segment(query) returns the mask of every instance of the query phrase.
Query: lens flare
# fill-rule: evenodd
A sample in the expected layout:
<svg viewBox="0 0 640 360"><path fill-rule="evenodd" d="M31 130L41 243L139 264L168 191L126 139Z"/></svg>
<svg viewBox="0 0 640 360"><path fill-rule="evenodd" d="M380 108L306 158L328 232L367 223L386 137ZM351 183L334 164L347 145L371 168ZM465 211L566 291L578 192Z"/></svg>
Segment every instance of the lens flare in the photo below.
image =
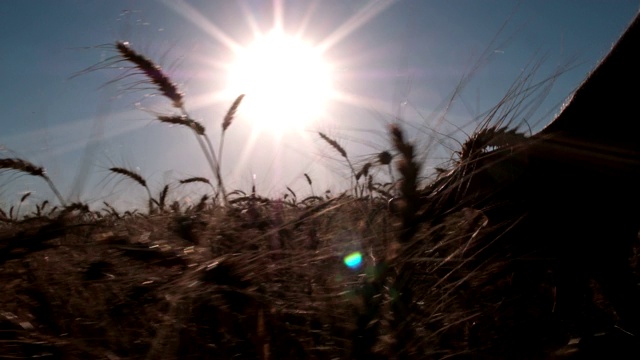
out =
<svg viewBox="0 0 640 360"><path fill-rule="evenodd" d="M345 265L351 269L355 269L359 268L362 263L362 256L360 252L354 252L350 254L346 256L345 255L344 261Z"/></svg>

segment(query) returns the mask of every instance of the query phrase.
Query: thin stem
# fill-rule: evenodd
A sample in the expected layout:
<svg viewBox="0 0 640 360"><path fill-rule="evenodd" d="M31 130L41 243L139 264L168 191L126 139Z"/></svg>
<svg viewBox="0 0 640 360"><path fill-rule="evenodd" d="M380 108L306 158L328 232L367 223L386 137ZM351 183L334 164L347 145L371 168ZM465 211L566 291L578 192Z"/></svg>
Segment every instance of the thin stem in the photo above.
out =
<svg viewBox="0 0 640 360"><path fill-rule="evenodd" d="M56 196L60 202L63 207L66 206L66 203L62 196L53 183L48 177L49 176L44 176L45 181L47 182L49 186Z"/></svg>
<svg viewBox="0 0 640 360"><path fill-rule="evenodd" d="M221 175L221 165L220 167L221 159L221 153L220 156L216 162L216 168L215 175L217 179L219 188L222 193L223 200L226 206L227 204L227 197L223 182ZM204 136L206 140L206 142L213 157L215 158L215 152L212 146L212 144L209 137L205 134Z"/></svg>
<svg viewBox="0 0 640 360"><path fill-rule="evenodd" d="M192 130L205 157L212 171L218 182L219 189L222 194L222 198L225 205L228 205L227 200L226 193L220 171L219 161L217 157L214 149L212 145L209 137L205 133L201 136L193 127ZM188 118L190 118L188 113L184 107L179 108L183 114Z"/></svg>

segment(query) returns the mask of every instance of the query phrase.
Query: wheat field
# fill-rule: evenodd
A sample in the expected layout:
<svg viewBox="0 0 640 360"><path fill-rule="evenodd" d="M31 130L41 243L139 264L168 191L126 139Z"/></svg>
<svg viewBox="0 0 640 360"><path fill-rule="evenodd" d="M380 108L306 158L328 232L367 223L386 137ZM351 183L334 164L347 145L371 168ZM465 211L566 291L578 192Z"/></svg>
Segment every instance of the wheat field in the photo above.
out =
<svg viewBox="0 0 640 360"><path fill-rule="evenodd" d="M639 164L637 141L609 133L594 139L583 127L573 133L572 120L593 111L613 117L630 113L637 90L612 93L607 97L596 91L611 92L602 79L614 79L623 68L625 77L640 80L634 48L640 41L640 26L637 18L617 46L577 93L573 101L548 129L530 136L500 115L528 96L529 84L513 89L467 140L452 153L448 168L440 169L437 177L425 182L418 148L399 121L388 128L389 149L360 166L336 139L320 131L317 137L342 160L351 174L349 189L343 193L314 195L312 175L304 174L312 195L300 195L289 188L286 197L275 199L225 187L221 163L225 135L244 99L240 93L219 122L222 134L215 144L204 125L191 117L184 100L186 96L160 66L125 42L111 44L114 56L92 69L116 66L125 69L122 78L136 77L168 101L175 112L157 115L154 120L191 129L211 172L165 184L159 192L151 190L147 179L135 169L114 165L108 169L109 175L147 194L148 208L124 212L106 202L97 207L64 199L44 168L21 158L0 158L0 173L36 177L46 182L57 202L46 200L29 209L22 206L31 193L26 193L18 203L0 211L0 358L101 359L520 359L638 358L640 322L640 292L638 288ZM168 201L172 193L194 184L204 185L207 190L192 204ZM600 144L611 150L610 159L601 164L577 144ZM583 107L597 97L602 103L602 111ZM608 105L621 99L629 104L613 111Z"/></svg>

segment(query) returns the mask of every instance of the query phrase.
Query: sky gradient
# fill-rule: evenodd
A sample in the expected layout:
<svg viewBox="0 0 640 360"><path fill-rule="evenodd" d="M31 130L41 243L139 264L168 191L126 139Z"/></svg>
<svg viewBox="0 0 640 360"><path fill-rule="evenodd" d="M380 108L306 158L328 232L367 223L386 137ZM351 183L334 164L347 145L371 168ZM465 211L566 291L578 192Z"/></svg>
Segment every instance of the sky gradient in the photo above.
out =
<svg viewBox="0 0 640 360"><path fill-rule="evenodd" d="M311 192L303 174L308 173L314 181L313 192L340 191L349 186L349 168L317 134L319 130L339 140L357 167L389 147L385 126L395 118L401 118L409 135L420 144L426 172L448 159L457 145L476 126L483 113L499 102L509 88L526 74L538 82L564 69L544 98L512 120L525 131L537 131L554 117L561 105L611 47L639 10L640 1L453 1L407 0L391 1L339 0L293 1L91 1L63 0L55 1L0 1L0 39L4 45L0 55L0 147L0 157L19 157L45 167L66 198L99 204L105 199L122 207L144 207L146 192L108 173L109 166L130 167L147 178L154 193L165 185L190 176L213 177L191 132L154 121L154 115L171 111L164 98L145 96L155 92L126 90L135 78L118 79L124 73L116 68L106 68L116 40L129 41L132 47L159 63L184 92L190 115L205 125L217 145L222 118L236 95L225 92L227 67L234 60L233 46L248 46L257 32L266 33L279 21L286 33L299 33L308 42L323 48L323 57L332 65L333 87L342 95L328 105L324 117L300 130L275 134L267 130L270 119L264 118L261 126L243 116L242 105L225 138L223 173L228 190L250 190L253 180L263 196L278 197L287 192L287 186L303 194ZM32 203L54 198L40 180L0 171L0 208L15 204L24 192L33 190ZM176 188L171 199L196 199L206 188ZM453 102L448 102L459 87ZM82 71L96 65L98 69Z"/></svg>

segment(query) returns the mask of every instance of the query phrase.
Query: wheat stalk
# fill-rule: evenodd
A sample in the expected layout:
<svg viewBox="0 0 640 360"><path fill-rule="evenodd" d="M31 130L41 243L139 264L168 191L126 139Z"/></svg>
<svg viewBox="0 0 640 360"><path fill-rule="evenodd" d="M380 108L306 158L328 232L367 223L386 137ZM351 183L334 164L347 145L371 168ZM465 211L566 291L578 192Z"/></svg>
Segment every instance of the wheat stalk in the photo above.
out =
<svg viewBox="0 0 640 360"><path fill-rule="evenodd" d="M179 180L180 185L181 184L185 184L197 182L203 183L207 184L211 186L211 185L210 181L206 178L202 177L192 177L190 178Z"/></svg>
<svg viewBox="0 0 640 360"><path fill-rule="evenodd" d="M162 116L157 117L159 121L167 123L183 125L192 129L209 165L212 171L216 177L224 195L224 190L219 168L218 159L203 126L198 122L192 119L187 112L184 106L183 93L179 91L176 84L172 82L168 76L162 71L161 67L156 64L151 60L131 48L128 42L122 42L118 41L115 46L121 57L126 61L133 63L138 70L149 79L151 83L158 87L161 93L173 102L173 106L181 111L182 115Z"/></svg>
<svg viewBox="0 0 640 360"><path fill-rule="evenodd" d="M516 129L509 129L506 127L501 127L498 125L481 128L471 136L462 144L461 149L458 153L459 157L459 165L474 158L474 156L495 148L503 148L521 143L522 143L528 139L524 134L518 133Z"/></svg>
<svg viewBox="0 0 640 360"><path fill-rule="evenodd" d="M27 192L21 197L20 202L21 204L33 193L29 191L30 192Z"/></svg>
<svg viewBox="0 0 640 360"><path fill-rule="evenodd" d="M417 243L411 241L419 226L419 221L416 215L420 207L418 187L418 175L421 169L415 160L414 145L405 139L402 129L396 124L392 124L389 129L394 146L401 155L401 157L397 164L397 168L402 177L400 188L402 195L400 213L402 221L402 229L399 235L399 239L405 254L410 253ZM403 325L403 321L408 317L412 301L411 293L408 289L410 280L414 272L414 263L399 261L396 267L392 286L400 295L390 303L393 316L390 323L395 330L395 349L398 353L406 347L406 341L414 336L412 328Z"/></svg>
<svg viewBox="0 0 640 360"><path fill-rule="evenodd" d="M44 176L44 170L42 167L38 167L24 160L15 158L4 158L0 160L0 169L10 169L15 170L21 172L27 173L34 176Z"/></svg>
<svg viewBox="0 0 640 360"><path fill-rule="evenodd" d="M40 216L42 211L44 211L46 206L47 206L49 202L48 200L44 200L38 208L38 214L36 215Z"/></svg>
<svg viewBox="0 0 640 360"><path fill-rule="evenodd" d="M319 136L339 153L340 153L341 156L345 158L351 171L353 176L356 181L356 187L355 194L357 197L357 185L358 181L355 170L347 155L346 151L336 140L332 139L325 134L321 132L318 132Z"/></svg>
<svg viewBox="0 0 640 360"><path fill-rule="evenodd" d="M310 177L307 173L304 173L304 176L306 180L309 185L311 190L312 196L314 195L314 189L313 191L312 181Z"/></svg>
<svg viewBox="0 0 640 360"><path fill-rule="evenodd" d="M237 97L228 110L223 120L222 125L223 132L227 130L227 129L231 124L234 118L238 108L245 95L243 94L242 94Z"/></svg>
<svg viewBox="0 0 640 360"><path fill-rule="evenodd" d="M219 189L222 194L224 203L227 204L226 193L221 173L221 153L223 148L224 136L226 131L231 124L239 106L245 94L243 94L237 97L227 112L223 120L221 138L219 146L219 156L217 156L209 136L206 134L204 126L190 117L184 106L183 93L179 91L177 85L171 81L169 77L163 72L161 67L156 64L151 60L131 48L128 42L124 42L118 41L115 46L122 59L132 63L139 72L148 78L150 82L160 90L161 94L173 101L173 106L181 111L181 115L158 116L157 119L162 122L186 126L192 129L210 167L217 180Z"/></svg>
<svg viewBox="0 0 640 360"><path fill-rule="evenodd" d="M224 198L226 199L226 193L222 184L221 175L222 154L224 141L224 136L227 130L232 123L238 108L245 95L242 94L237 97L228 110L224 117L221 125L222 131L220 137L219 150L218 155L219 153L218 163L217 161L218 167L217 172L219 177L218 181Z"/></svg>
<svg viewBox="0 0 640 360"><path fill-rule="evenodd" d="M130 179L139 184L145 188L147 192L149 200L149 212L151 213L153 210L153 198L150 190L147 184L145 179L139 174L131 170L125 168L117 167L112 167L108 170L116 174L122 175L125 177Z"/></svg>
<svg viewBox="0 0 640 360"><path fill-rule="evenodd" d="M161 212L164 212L165 203L166 199L169 189L169 184L166 184L163 188L159 195L158 204L158 206Z"/></svg>
<svg viewBox="0 0 640 360"><path fill-rule="evenodd" d="M108 202L104 201L103 202L103 203L107 208L109 211L110 215L114 216L118 219L120 219L120 216L116 209L111 205Z"/></svg>
<svg viewBox="0 0 640 360"><path fill-rule="evenodd" d="M191 129L198 135L205 135L205 129L203 125L197 121L189 118L184 115L174 115L170 116L157 116L157 119L162 122L172 124L185 126Z"/></svg>
<svg viewBox="0 0 640 360"><path fill-rule="evenodd" d="M359 180L362 176L366 179L369 175L369 171L372 165L370 162L367 162L355 176L356 180L356 188L358 185ZM363 183L362 187L360 189L360 196L363 196L365 184Z"/></svg>
<svg viewBox="0 0 640 360"><path fill-rule="evenodd" d="M53 183L47 175L43 167L39 167L25 160L16 158L0 158L0 169L6 169L24 173L34 176L39 177L45 180L52 191L56 196L62 205L65 207L66 203L61 195Z"/></svg>
<svg viewBox="0 0 640 360"><path fill-rule="evenodd" d="M24 201L33 193L29 191L27 192L21 196L20 201L18 205L18 207L16 211L16 219L18 219L21 208L21 207L24 202Z"/></svg>
<svg viewBox="0 0 640 360"><path fill-rule="evenodd" d="M81 213L89 213L90 211L89 206L80 202L75 202L68 205L63 208L60 214L61 217L67 215L76 210L77 210Z"/></svg>
<svg viewBox="0 0 640 360"><path fill-rule="evenodd" d="M369 171L372 165L370 162L367 162L356 175L356 180L359 180L361 176L367 177L369 173Z"/></svg>
<svg viewBox="0 0 640 360"><path fill-rule="evenodd" d="M204 194L201 198L197 205L195 206L194 210L197 214L198 213L204 210L206 206L206 202L209 198L210 197L206 194Z"/></svg>
<svg viewBox="0 0 640 360"><path fill-rule="evenodd" d="M183 93L179 91L177 87L162 70L162 68L143 55L138 53L129 46L131 45L127 42L118 41L116 44L116 48L122 58L134 64L136 68L150 80L152 84L156 85L162 94L173 102L173 106L181 110L184 106Z"/></svg>
<svg viewBox="0 0 640 360"><path fill-rule="evenodd" d="M131 179L139 184L144 187L147 188L146 180L139 174L131 170L129 170L125 168L116 167L112 167L108 170L114 173L120 174Z"/></svg>
<svg viewBox="0 0 640 360"><path fill-rule="evenodd" d="M224 189L220 171L219 160L214 151L210 140L206 133L203 125L197 121L190 118L187 114L186 110L182 108L183 115L163 116L157 116L157 119L162 122L173 124L182 125L192 129L201 148L208 162L213 173L218 180L218 184L223 194L224 194Z"/></svg>
<svg viewBox="0 0 640 360"><path fill-rule="evenodd" d="M292 196L293 205L296 206L297 202L297 195L290 187L286 186L286 188Z"/></svg>
<svg viewBox="0 0 640 360"><path fill-rule="evenodd" d="M401 214L403 222L403 231L401 238L401 242L408 242L416 231L417 224L415 224L415 215L419 207L417 186L418 184L417 178L420 170L418 165L415 160L414 146L405 140L401 128L395 124L390 125L390 131L394 145L402 156L397 165L398 170L402 176L402 180L400 186L402 197L402 204Z"/></svg>
<svg viewBox="0 0 640 360"><path fill-rule="evenodd" d="M208 178L202 177L192 177L184 179L178 181L181 185L193 183L203 183L209 185L215 193L215 189L211 183Z"/></svg>
<svg viewBox="0 0 640 360"><path fill-rule="evenodd" d="M392 166L391 164L393 159L393 155L388 151L383 151L378 154L378 160L381 165L385 165L387 166L389 175L392 183L395 183L395 179L393 173Z"/></svg>
<svg viewBox="0 0 640 360"><path fill-rule="evenodd" d="M336 140L332 139L323 133L322 132L318 132L319 136L338 152L339 152L341 156L348 160L349 160L346 151Z"/></svg>

